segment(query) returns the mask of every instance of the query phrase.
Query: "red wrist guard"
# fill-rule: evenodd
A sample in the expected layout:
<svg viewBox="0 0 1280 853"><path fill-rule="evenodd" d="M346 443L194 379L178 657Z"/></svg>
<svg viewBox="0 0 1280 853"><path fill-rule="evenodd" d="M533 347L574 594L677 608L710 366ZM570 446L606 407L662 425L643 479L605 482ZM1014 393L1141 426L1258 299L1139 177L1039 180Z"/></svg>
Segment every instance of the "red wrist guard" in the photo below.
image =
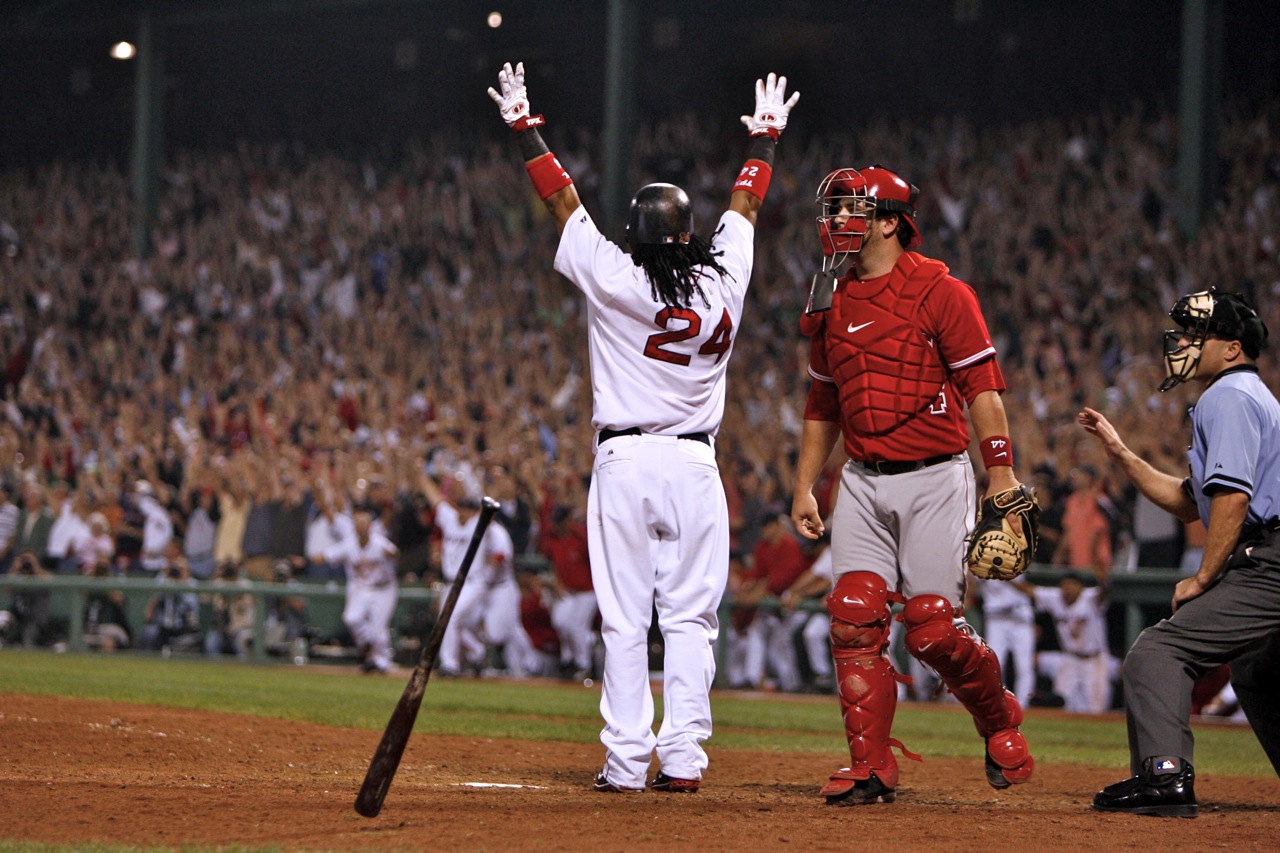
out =
<svg viewBox="0 0 1280 853"><path fill-rule="evenodd" d="M995 435L978 441L984 466L988 469L995 466L1008 466L1012 467L1013 463L1012 445L1010 439L1006 436Z"/></svg>
<svg viewBox="0 0 1280 853"><path fill-rule="evenodd" d="M536 191L544 201L552 195L566 187L572 185L573 181L553 153L549 152L526 164L526 169Z"/></svg>
<svg viewBox="0 0 1280 853"><path fill-rule="evenodd" d="M780 132L776 128L768 127L763 127L753 131L749 135L752 137L767 135L771 137L775 142L779 140Z"/></svg>
<svg viewBox="0 0 1280 853"><path fill-rule="evenodd" d="M768 163L757 159L748 159L742 168L731 191L745 191L763 201L771 181L772 169Z"/></svg>
<svg viewBox="0 0 1280 853"><path fill-rule="evenodd" d="M511 127L514 132L518 132L526 130L532 127L538 127L546 125L545 118L541 115L527 115L522 117L512 124Z"/></svg>

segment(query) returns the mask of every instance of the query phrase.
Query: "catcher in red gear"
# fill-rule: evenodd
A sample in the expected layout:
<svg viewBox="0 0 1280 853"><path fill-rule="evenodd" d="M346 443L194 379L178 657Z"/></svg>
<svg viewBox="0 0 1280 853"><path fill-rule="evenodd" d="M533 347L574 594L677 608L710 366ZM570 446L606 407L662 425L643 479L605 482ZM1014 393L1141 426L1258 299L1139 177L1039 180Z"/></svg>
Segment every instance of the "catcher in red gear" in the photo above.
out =
<svg viewBox="0 0 1280 853"><path fill-rule="evenodd" d="M940 262L911 251L923 242L916 221L917 188L883 166L834 170L820 185L818 228L825 261L815 281L802 327L811 340L809 371L812 379L795 477L792 519L802 536L817 538L826 530L812 488L839 437L847 457L832 518L832 554L836 583L827 600L838 689L849 747L849 764L833 773L821 793L833 806L885 803L895 800L899 771L893 746L913 758L891 734L899 677L886 654L893 605L901 602L907 652L931 668L971 714L984 745L985 777L993 787L1004 788L1030 778L1035 763L1019 730L1023 709L1003 685L998 659L963 619L966 541L973 527L977 497L974 471L967 452L971 420L989 477L988 497L1018 488L1002 395L1005 385L975 292Z"/></svg>

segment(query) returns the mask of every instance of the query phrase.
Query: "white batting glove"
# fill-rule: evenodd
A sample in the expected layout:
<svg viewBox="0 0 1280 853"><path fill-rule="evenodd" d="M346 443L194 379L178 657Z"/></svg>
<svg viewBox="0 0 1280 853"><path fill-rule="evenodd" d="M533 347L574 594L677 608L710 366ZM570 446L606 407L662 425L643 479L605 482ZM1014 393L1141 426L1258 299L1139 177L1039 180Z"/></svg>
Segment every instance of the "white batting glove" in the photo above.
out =
<svg viewBox="0 0 1280 853"><path fill-rule="evenodd" d="M789 112L801 95L797 92L793 93L789 99L786 98L786 76L779 77L771 71L765 80L758 79L756 83L756 105L754 115L741 117L741 121L748 129L751 136L770 135L775 141L786 126Z"/></svg>
<svg viewBox="0 0 1280 853"><path fill-rule="evenodd" d="M503 120L515 131L521 131L533 126L544 124L543 116L531 116L528 95L524 80L525 73L522 62L518 62L513 71L511 63L505 63L498 75L499 91L488 87L488 95L498 104Z"/></svg>

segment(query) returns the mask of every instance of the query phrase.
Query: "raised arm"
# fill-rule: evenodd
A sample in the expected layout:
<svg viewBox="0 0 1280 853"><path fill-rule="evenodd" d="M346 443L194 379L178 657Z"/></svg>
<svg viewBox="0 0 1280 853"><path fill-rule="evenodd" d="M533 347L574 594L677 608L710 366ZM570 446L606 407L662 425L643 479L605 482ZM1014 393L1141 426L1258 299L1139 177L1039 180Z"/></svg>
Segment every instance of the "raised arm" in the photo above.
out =
<svg viewBox="0 0 1280 853"><path fill-rule="evenodd" d="M582 204L570 177L558 160L550 151L537 128L546 123L542 115L531 115L522 62L518 62L514 68L507 62L498 75L499 89L489 88L488 93L499 107L503 119L515 133L530 179L561 232L570 217Z"/></svg>
<svg viewBox="0 0 1280 853"><path fill-rule="evenodd" d="M433 511L439 503L446 501L443 493L431 475L424 470L420 470L418 479L419 487L422 493L426 498Z"/></svg>
<svg viewBox="0 0 1280 853"><path fill-rule="evenodd" d="M1077 416L1077 421L1087 433L1094 437L1112 460L1118 464L1140 492L1158 506L1185 522L1197 520L1199 516L1196 504L1184 488L1182 479L1159 471L1138 456L1126 446L1111 423L1100 413L1086 406Z"/></svg>
<svg viewBox="0 0 1280 853"><path fill-rule="evenodd" d="M739 174L730 197L730 209L742 215L754 226L771 179L776 143L782 130L786 127L789 112L801 96L796 92L786 98L786 76L779 77L770 71L766 79L756 81L756 106L753 115L740 117L752 137L748 157Z"/></svg>

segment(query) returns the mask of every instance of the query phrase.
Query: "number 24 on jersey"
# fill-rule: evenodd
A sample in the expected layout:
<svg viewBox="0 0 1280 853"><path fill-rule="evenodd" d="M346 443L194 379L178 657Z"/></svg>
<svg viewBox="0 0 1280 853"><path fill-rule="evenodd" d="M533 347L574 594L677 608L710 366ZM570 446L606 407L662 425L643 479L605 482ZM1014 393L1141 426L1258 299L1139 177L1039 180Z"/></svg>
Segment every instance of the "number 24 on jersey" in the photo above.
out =
<svg viewBox="0 0 1280 853"><path fill-rule="evenodd" d="M684 366L690 364L692 356L665 347L699 336L702 326L702 317L690 308L666 306L656 314L654 320L658 327L666 330L672 321L685 323L684 327L656 333L648 338L643 352L646 357L673 364ZM698 355L714 356L716 363L721 361L732 345L733 322L727 309L723 309L721 318L710 337L697 351Z"/></svg>

